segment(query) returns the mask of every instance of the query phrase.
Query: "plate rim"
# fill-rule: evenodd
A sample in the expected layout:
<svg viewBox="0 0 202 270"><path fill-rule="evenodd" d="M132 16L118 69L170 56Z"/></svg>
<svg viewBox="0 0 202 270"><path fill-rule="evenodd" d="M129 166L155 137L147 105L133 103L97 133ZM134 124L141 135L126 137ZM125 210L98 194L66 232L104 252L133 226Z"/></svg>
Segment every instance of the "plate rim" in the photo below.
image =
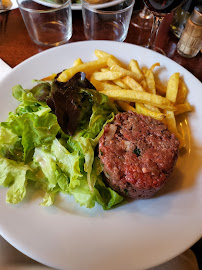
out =
<svg viewBox="0 0 202 270"><path fill-rule="evenodd" d="M100 44L100 42L103 43L110 43L125 44L131 46L137 47L147 51L151 51L150 49L143 47L142 46L126 42L122 42L106 40L86 40L82 41L68 42L59 46L55 47L48 48L45 50L37 53L26 59L20 63L18 64L13 68L12 68L11 72L25 63L37 57L42 54L49 53L49 51L59 50L57 49L63 47L68 46L73 46L73 44L94 43ZM197 83L202 83L198 78L194 76L191 72L177 62L170 58L157 52L153 51L151 52L154 54L159 55L168 61L169 61L175 65L177 65L181 69L187 73L193 78L199 82ZM10 71L9 74L5 75L5 77L1 80L0 81L0 85L5 80L8 75L9 77ZM122 45L124 46L126 45Z"/></svg>

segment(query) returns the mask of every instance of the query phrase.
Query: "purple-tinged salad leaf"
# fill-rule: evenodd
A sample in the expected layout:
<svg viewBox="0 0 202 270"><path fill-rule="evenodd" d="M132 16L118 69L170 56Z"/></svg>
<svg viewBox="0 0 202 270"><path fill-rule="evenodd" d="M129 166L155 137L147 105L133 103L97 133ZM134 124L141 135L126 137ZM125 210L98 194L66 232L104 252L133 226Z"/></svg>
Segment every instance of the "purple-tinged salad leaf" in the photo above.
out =
<svg viewBox="0 0 202 270"><path fill-rule="evenodd" d="M95 90L94 86L86 79L85 73L79 72L72 77L69 81L65 82L61 82L57 81L57 76L54 80L52 86L51 94L47 100L47 103L55 113L59 124L64 133L73 136L76 131L84 130L88 129L89 137L95 137L99 132L101 127L107 119L107 118L112 112L116 113L117 109L115 105L104 95ZM93 124L98 121L99 125L95 125Z"/></svg>

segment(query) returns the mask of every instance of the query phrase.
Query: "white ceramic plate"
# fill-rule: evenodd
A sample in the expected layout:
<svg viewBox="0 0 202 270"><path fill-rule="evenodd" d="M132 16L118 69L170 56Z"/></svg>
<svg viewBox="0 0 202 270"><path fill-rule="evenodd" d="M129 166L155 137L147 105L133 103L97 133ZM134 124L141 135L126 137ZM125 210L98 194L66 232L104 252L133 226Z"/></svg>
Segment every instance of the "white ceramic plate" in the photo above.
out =
<svg viewBox="0 0 202 270"><path fill-rule="evenodd" d="M156 62L161 62L160 76L162 80L166 80L175 72L180 72L184 78L189 90L188 100L195 108L193 112L189 114L188 123L184 121L188 146L179 158L176 168L169 183L154 198L147 200L137 200L109 211L104 211L98 206L92 209L86 209L77 205L72 197L59 197L54 206L46 207L39 206L41 199L40 194L29 192L24 202L18 205L9 205L5 204L6 189L0 188L0 233L4 238L23 253L40 262L58 269L71 270L109 270L113 269L120 270L145 269L162 263L176 256L184 251L197 241L201 237L202 229L202 217L201 213L202 205L202 132L201 128L202 110L201 102L202 98L201 83L189 72L168 58L147 49L130 44L106 41L87 41L70 44L47 50L34 56L20 64L6 77L0 85L0 121L5 120L9 111L13 110L17 104L11 96L11 87L20 83L24 88L31 87L32 79L39 79L72 66L75 59L79 57L85 62L96 58L94 54L94 49L100 49L113 54L126 63L132 58L137 59L140 65L149 67Z"/></svg>
<svg viewBox="0 0 202 270"><path fill-rule="evenodd" d="M56 7L61 6L53 3L52 3L41 0L33 0L36 2L43 5L45 4L46 6L58 8ZM79 3L72 3L71 5L71 9L74 10L81 10L81 4Z"/></svg>

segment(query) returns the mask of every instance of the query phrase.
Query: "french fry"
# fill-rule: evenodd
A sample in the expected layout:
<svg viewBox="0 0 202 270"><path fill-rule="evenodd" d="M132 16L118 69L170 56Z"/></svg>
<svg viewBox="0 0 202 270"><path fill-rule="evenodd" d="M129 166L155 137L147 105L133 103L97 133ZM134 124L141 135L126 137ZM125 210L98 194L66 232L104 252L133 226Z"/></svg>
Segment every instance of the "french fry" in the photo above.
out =
<svg viewBox="0 0 202 270"><path fill-rule="evenodd" d="M58 74L54 73L53 74L47 77L40 79L43 81L50 81L54 80L54 79L57 75Z"/></svg>
<svg viewBox="0 0 202 270"><path fill-rule="evenodd" d="M122 79L127 85L127 86L133 90L141 91L144 92L144 90L142 86L132 78L128 76L127 76ZM146 112L144 113L146 115L150 115L149 114L150 110L151 111L155 113L157 113L157 115L153 118L159 119L163 119L164 117L159 116L158 114L161 114L160 110L156 107L153 106L149 104L144 104L144 107L147 108L148 111L147 112L147 114L146 113ZM145 111L147 111L146 110L145 108Z"/></svg>
<svg viewBox="0 0 202 270"><path fill-rule="evenodd" d="M159 94L163 96L167 95L166 94L167 87L166 89L166 87L160 80L155 78L155 82L156 90L158 93Z"/></svg>
<svg viewBox="0 0 202 270"><path fill-rule="evenodd" d="M147 90L149 93L156 94L156 90L154 77L153 73L150 69L144 68L142 70L144 74L147 84Z"/></svg>
<svg viewBox="0 0 202 270"><path fill-rule="evenodd" d="M125 76L129 76L131 77L137 81L140 81L141 79L140 75L136 73L134 73L128 70L117 65L110 65L110 70L112 71L121 72L123 78ZM107 63L108 65L108 62L111 62L109 61L107 61ZM109 60L111 58L107 59Z"/></svg>
<svg viewBox="0 0 202 270"><path fill-rule="evenodd" d="M75 60L73 64L73 66L77 66L83 64L83 61L79 58Z"/></svg>
<svg viewBox="0 0 202 270"><path fill-rule="evenodd" d="M133 102L138 102L143 103L150 104L159 108L165 109L168 110L175 110L175 107L173 102L163 97L153 94L145 92L127 90L123 89L125 90L112 90L114 91L108 90L102 91L100 92L106 95L110 98L114 100L119 100Z"/></svg>
<svg viewBox="0 0 202 270"><path fill-rule="evenodd" d="M101 72L107 72L111 70L108 68L103 68L102 67Z"/></svg>
<svg viewBox="0 0 202 270"><path fill-rule="evenodd" d="M98 81L96 80L92 77L91 76L90 81L96 89L98 91L113 90L121 90L121 87L120 87L116 85L112 85L114 84Z"/></svg>
<svg viewBox="0 0 202 270"><path fill-rule="evenodd" d="M144 115L149 116L161 121L164 119L165 119L165 115L164 114L160 112L156 112L149 109L144 104L138 103L136 101L136 109L137 113L143 114Z"/></svg>
<svg viewBox="0 0 202 270"><path fill-rule="evenodd" d="M177 115L187 112L191 112L193 109L191 105L187 102L186 103L180 104L176 104L176 108L175 115Z"/></svg>
<svg viewBox="0 0 202 270"><path fill-rule="evenodd" d="M126 76L122 78L123 82L130 88L133 90L140 91L144 92L144 90L141 84L140 84L132 78L130 76Z"/></svg>
<svg viewBox="0 0 202 270"><path fill-rule="evenodd" d="M108 59L107 62L108 67L110 67L114 65L118 65L118 66L123 68L126 69L126 65L119 60L114 56L111 55L111 56L106 59Z"/></svg>
<svg viewBox="0 0 202 270"><path fill-rule="evenodd" d="M181 149L184 145L185 147L185 141L183 136L178 132L176 122L175 116L173 111L168 111L164 112L166 113L166 124L168 128L168 129L170 132L175 134L175 135L178 139L180 143L180 147Z"/></svg>
<svg viewBox="0 0 202 270"><path fill-rule="evenodd" d="M160 63L154 63L150 68L151 72L153 73L155 67L160 66Z"/></svg>
<svg viewBox="0 0 202 270"><path fill-rule="evenodd" d="M178 134L177 129L176 123L173 111L165 111L166 117L166 121L168 128L170 131L171 132L175 134Z"/></svg>
<svg viewBox="0 0 202 270"><path fill-rule="evenodd" d="M112 81L118 86L124 89L125 89L129 88L127 86L122 79L117 79Z"/></svg>
<svg viewBox="0 0 202 270"><path fill-rule="evenodd" d="M143 79L140 83L143 88L147 93L148 90L148 88L147 84L146 79Z"/></svg>
<svg viewBox="0 0 202 270"><path fill-rule="evenodd" d="M120 108L124 111L132 111L137 112L135 108L126 102L118 100L116 102Z"/></svg>
<svg viewBox="0 0 202 270"><path fill-rule="evenodd" d="M121 72L111 71L108 71L104 72L94 72L92 75L93 78L99 81L113 80L120 79L118 78L122 77L122 73Z"/></svg>
<svg viewBox="0 0 202 270"><path fill-rule="evenodd" d="M141 70L137 61L133 59L132 59L129 64L129 69L133 72L140 75L141 80L145 79L144 78L144 76Z"/></svg>
<svg viewBox="0 0 202 270"><path fill-rule="evenodd" d="M179 78L179 84L177 96L176 101L176 103L181 104L185 102L188 92L188 90L186 84L185 84L183 79L181 78Z"/></svg>
<svg viewBox="0 0 202 270"><path fill-rule="evenodd" d="M133 72L139 74L141 77L141 81L140 83L142 87L143 87L146 92L147 90L147 83L145 79L144 75L139 66L138 62L136 60L132 59L129 64L129 69Z"/></svg>
<svg viewBox="0 0 202 270"><path fill-rule="evenodd" d="M58 80L58 81L62 82L66 82L67 81L71 78L78 72L92 73L93 72L99 69L103 68L107 66L107 58L103 58L96 60L81 64L82 65L75 66L65 70L59 75Z"/></svg>
<svg viewBox="0 0 202 270"><path fill-rule="evenodd" d="M168 81L166 94L166 98L172 101L172 102L176 102L177 95L178 91L179 81L179 73L173 73L175 74L171 75Z"/></svg>
<svg viewBox="0 0 202 270"><path fill-rule="evenodd" d="M173 73L175 74L171 75L168 81L166 94L166 98L172 101L172 102L176 102L177 95L178 91L179 81L179 73ZM166 122L167 126L170 131L170 132L174 133L177 138L179 139L180 143L180 148L184 146L185 144L184 138L179 133L177 128L175 116L173 111L166 110Z"/></svg>
<svg viewBox="0 0 202 270"><path fill-rule="evenodd" d="M156 107L149 104L144 104L145 107L154 112L159 113L161 112L159 108Z"/></svg>
<svg viewBox="0 0 202 270"><path fill-rule="evenodd" d="M145 115L152 117L158 120L162 120L161 121L165 118L165 115L163 113L159 113L152 111L147 108L142 104L140 103L136 103L136 108L135 108L129 104L123 101L116 101L116 102L120 108L124 111L132 111Z"/></svg>
<svg viewBox="0 0 202 270"><path fill-rule="evenodd" d="M95 50L94 53L97 57L98 58L103 58L114 57L112 55L100 50Z"/></svg>

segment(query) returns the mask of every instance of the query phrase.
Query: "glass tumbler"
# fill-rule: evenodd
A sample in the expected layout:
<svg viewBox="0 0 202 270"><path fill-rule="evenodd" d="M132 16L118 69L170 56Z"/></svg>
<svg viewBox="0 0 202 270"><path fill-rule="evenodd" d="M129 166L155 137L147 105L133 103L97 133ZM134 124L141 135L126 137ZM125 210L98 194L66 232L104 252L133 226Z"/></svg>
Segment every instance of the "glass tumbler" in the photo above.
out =
<svg viewBox="0 0 202 270"><path fill-rule="evenodd" d="M91 40L107 40L124 41L127 36L129 26L135 0L113 0L109 2L98 1L86 0L82 0L82 11L84 28L84 32L86 39Z"/></svg>
<svg viewBox="0 0 202 270"><path fill-rule="evenodd" d="M48 2L41 0L34 0L36 1L28 0L17 0L21 14L30 37L35 43L39 45L56 46L67 42L71 38L72 34L72 19L71 4L71 0L61 0L61 2L53 3L55 2Z"/></svg>

